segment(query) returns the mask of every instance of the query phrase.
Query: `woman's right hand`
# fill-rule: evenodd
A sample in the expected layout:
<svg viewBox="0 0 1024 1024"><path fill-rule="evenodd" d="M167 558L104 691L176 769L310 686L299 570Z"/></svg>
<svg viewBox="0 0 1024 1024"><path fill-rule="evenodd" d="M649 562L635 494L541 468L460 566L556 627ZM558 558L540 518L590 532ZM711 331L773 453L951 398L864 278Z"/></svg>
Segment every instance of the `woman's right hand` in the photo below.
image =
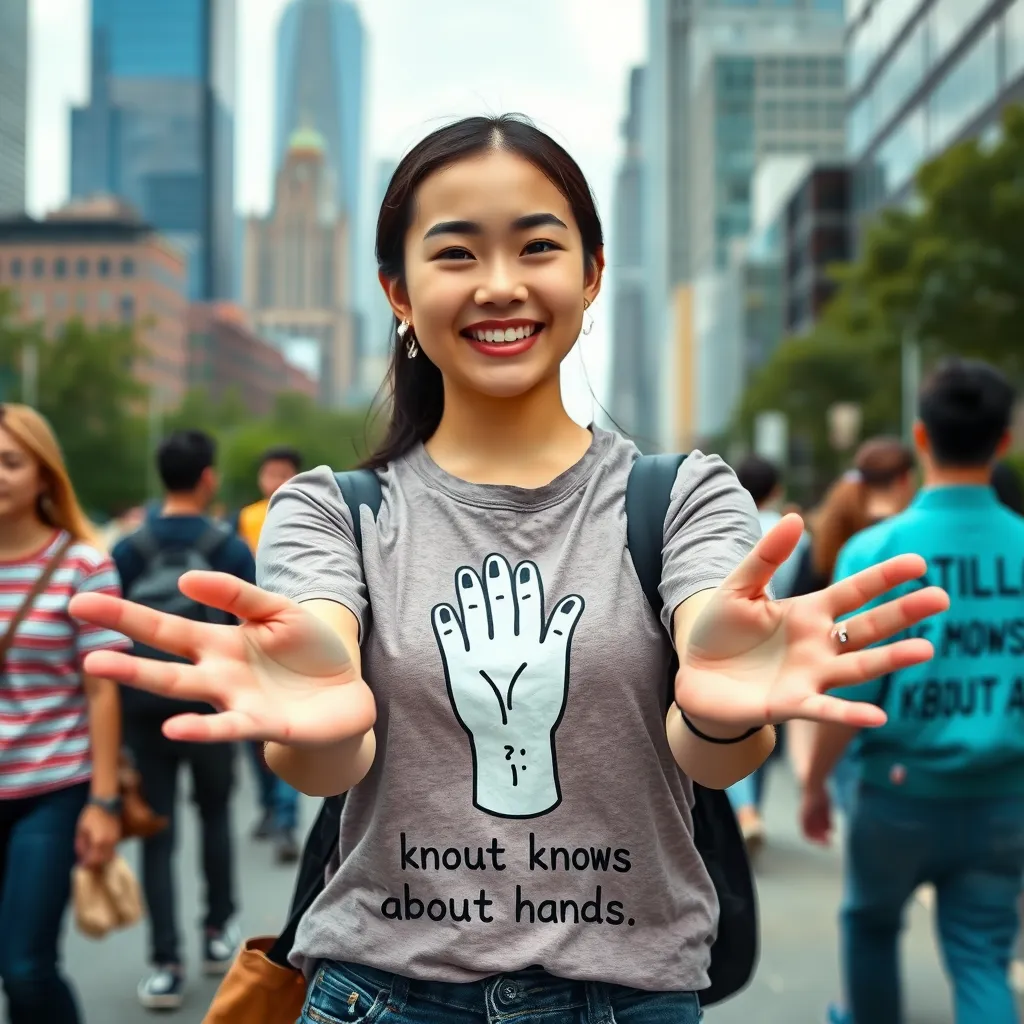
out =
<svg viewBox="0 0 1024 1024"><path fill-rule="evenodd" d="M116 651L98 651L87 654L82 668L87 673L175 699L207 702L215 707L217 714L181 714L166 721L163 731L169 738L193 742L272 741L290 745L329 745L364 735L374 724L376 713L373 695L358 673L341 638L324 622L298 604L223 573L192 570L181 577L180 588L185 595L202 604L234 614L241 625L215 625L170 615L118 598L88 592L74 597L68 609L73 616L117 631L151 647L188 659L193 664L147 659Z"/></svg>

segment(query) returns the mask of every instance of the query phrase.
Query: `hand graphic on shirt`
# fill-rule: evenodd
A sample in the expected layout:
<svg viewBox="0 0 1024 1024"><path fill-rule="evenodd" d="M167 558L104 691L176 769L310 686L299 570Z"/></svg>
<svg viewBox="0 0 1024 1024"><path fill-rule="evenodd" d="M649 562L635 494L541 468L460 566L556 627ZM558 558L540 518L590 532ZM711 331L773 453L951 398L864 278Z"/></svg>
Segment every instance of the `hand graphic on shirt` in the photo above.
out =
<svg viewBox="0 0 1024 1024"><path fill-rule="evenodd" d="M513 571L504 557L491 554L484 562L483 579L472 569L463 566L454 574L459 611L449 604L438 604L430 614L442 657L449 696L457 718L470 739L474 776L474 805L492 815L527 819L547 813L561 802L554 737L567 703L571 639L585 607L583 599L575 594L561 599L545 622L543 582L536 564L522 561Z"/></svg>

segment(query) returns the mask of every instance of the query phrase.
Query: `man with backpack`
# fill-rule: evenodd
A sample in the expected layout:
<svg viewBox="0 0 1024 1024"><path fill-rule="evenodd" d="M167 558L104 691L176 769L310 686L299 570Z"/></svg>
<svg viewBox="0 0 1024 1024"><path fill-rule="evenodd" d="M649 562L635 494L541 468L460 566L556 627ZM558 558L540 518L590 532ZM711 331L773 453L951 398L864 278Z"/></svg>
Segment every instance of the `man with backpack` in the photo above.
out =
<svg viewBox="0 0 1024 1024"><path fill-rule="evenodd" d="M854 536L840 553L835 574L839 580L903 552L920 553L928 563L927 577L917 584L937 584L949 593L950 609L909 632L932 642L935 660L890 673L877 681L846 689L841 696L876 703L889 715L885 725L857 735L860 781L850 812L846 840L846 880L841 922L843 971L850 1011L843 1024L898 1024L902 1019L897 947L905 905L922 883L934 884L938 938L952 983L957 1024L1009 1024L1018 1018L1008 980L1024 867L1024 633L1024 520L1001 504L991 483L993 465L1008 450L1015 395L1009 381L993 367L975 360L952 360L939 367L923 386L914 436L925 484L908 509ZM819 725L801 812L804 832L813 841L825 842L831 826L825 778L857 732L841 724ZM851 629L837 628L836 643L855 652L863 644Z"/></svg>
<svg viewBox="0 0 1024 1024"><path fill-rule="evenodd" d="M177 918L174 876L175 818L179 769L187 763L192 777L192 798L200 815L203 870L207 905L203 926L202 949L204 974L223 975L235 957L240 937L234 923L234 866L231 840L230 801L234 780L234 745L185 743L168 740L161 730L166 719L186 712L209 713L214 709L208 704L176 700L127 687L122 690L125 739L142 777L145 795L157 813L168 816L170 828L143 842L142 881L149 913L151 973L139 983L138 998L147 1009L176 1009L182 1005L184 990L183 960ZM148 517L141 528L121 540L112 551L125 596L134 602L187 618L221 623L235 620L189 599L180 592L178 581L187 570L216 570L254 583L256 566L248 546L226 527L217 524L205 514L218 489L214 439L199 431L180 431L165 439L157 452L157 464L165 495L158 513ZM136 643L134 652L150 659L177 660L161 651Z"/></svg>

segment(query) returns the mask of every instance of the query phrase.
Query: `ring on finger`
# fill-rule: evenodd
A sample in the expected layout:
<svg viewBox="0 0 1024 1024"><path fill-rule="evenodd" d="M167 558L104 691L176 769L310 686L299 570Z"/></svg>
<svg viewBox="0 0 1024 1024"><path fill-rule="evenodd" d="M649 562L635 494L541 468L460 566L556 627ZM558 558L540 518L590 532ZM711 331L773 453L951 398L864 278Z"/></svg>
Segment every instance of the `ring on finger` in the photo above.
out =
<svg viewBox="0 0 1024 1024"><path fill-rule="evenodd" d="M848 643L849 639L848 632L845 626L841 624L837 624L833 629L831 635L833 639L837 639L840 645L844 645Z"/></svg>

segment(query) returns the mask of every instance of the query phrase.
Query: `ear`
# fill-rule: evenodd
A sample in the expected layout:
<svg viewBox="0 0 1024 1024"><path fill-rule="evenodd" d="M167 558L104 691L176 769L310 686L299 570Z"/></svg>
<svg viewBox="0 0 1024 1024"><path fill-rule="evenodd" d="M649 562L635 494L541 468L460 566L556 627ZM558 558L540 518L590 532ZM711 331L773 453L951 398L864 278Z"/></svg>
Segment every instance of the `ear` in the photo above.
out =
<svg viewBox="0 0 1024 1024"><path fill-rule="evenodd" d="M922 455L929 455L931 448L930 439L923 423L919 420L913 424L913 438L915 447L918 453Z"/></svg>
<svg viewBox="0 0 1024 1024"><path fill-rule="evenodd" d="M1006 455L1011 447L1013 439L1011 431L1007 430L1003 435L996 449L995 458L997 461L1003 459Z"/></svg>
<svg viewBox="0 0 1024 1024"><path fill-rule="evenodd" d="M378 279L390 305L394 313L399 320L407 320L412 321L412 310L405 287L396 279L387 276L382 272L378 272Z"/></svg>
<svg viewBox="0 0 1024 1024"><path fill-rule="evenodd" d="M585 274L584 289L584 295L589 304L593 304L600 292L605 266L604 250L602 245L596 252L593 261L588 263Z"/></svg>

